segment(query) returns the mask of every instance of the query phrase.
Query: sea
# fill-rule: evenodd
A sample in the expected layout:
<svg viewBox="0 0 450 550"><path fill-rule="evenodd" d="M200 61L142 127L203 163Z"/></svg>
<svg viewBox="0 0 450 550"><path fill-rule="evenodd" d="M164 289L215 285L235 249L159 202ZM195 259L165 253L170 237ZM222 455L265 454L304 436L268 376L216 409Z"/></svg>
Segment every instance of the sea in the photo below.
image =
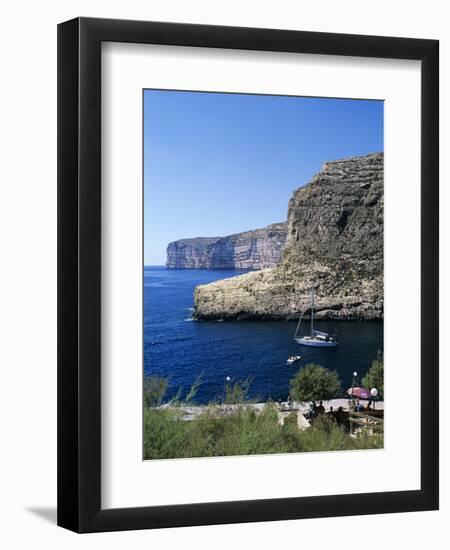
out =
<svg viewBox="0 0 450 550"><path fill-rule="evenodd" d="M167 269L162 266L144 266L144 376L155 375L167 378L169 382L166 399L171 399L179 390L184 397L199 376L201 382L193 402L199 404L222 399L228 376L232 382L241 382L247 379L251 380L248 397L260 401L286 399L289 392L289 382L300 368L309 363L315 363L337 372L345 389L351 386L354 372L358 372L358 378L364 376L378 352L383 350L383 321L316 321L315 329L335 334L339 345L334 348L310 348L298 345L293 338L297 321L248 320L242 321L196 321L192 319L194 288L199 285L242 274L244 270L185 270ZM301 360L291 365L285 364L289 355L301 355ZM304 330L309 330L305 321Z"/></svg>

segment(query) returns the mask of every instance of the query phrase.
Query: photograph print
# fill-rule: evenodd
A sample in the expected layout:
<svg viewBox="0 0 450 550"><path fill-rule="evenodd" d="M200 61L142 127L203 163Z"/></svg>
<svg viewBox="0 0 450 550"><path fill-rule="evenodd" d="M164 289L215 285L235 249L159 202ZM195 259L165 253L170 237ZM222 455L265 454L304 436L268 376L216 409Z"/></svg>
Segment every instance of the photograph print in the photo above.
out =
<svg viewBox="0 0 450 550"><path fill-rule="evenodd" d="M384 396L383 318L384 314L383 249L384 186L383 167L384 101L369 100L147 89L143 91L144 256L143 279L143 460L375 449L383 448Z"/></svg>

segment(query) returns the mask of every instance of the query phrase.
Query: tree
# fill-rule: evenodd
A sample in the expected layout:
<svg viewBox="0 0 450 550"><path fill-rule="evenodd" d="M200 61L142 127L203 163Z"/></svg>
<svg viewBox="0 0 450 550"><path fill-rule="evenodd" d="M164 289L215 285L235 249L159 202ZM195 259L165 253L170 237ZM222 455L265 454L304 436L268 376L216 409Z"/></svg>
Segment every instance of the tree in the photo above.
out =
<svg viewBox="0 0 450 550"><path fill-rule="evenodd" d="M291 394L292 398L298 401L310 401L314 402L318 400L327 400L338 396L341 392L341 384L336 371L331 371L321 366L311 363L300 369L294 378L290 381Z"/></svg>
<svg viewBox="0 0 450 550"><path fill-rule="evenodd" d="M378 395L380 399L384 399L384 361L383 356L381 352L379 352L377 358L373 361L371 366L369 370L363 378L362 381L363 386L368 389L376 388L378 391Z"/></svg>

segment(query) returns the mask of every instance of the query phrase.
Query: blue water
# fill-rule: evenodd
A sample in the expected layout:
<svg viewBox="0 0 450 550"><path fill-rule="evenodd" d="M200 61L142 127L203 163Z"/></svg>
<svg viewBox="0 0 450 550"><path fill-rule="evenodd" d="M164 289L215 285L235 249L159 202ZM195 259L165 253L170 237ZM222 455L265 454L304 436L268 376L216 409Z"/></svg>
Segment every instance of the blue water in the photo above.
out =
<svg viewBox="0 0 450 550"><path fill-rule="evenodd" d="M192 321L193 291L197 285L240 274L244 271L224 270L215 271L201 270L169 270L159 266L144 267L144 371L146 375L154 374L170 378L167 397L172 397L181 386L184 395L198 376L203 372L201 385L195 399L198 404L222 397L226 377L230 376L233 381L245 380L249 376L253 378L248 396L254 398L279 400L287 397L290 380L302 365L313 362L337 371L344 386L349 388L355 369L362 377L379 351L383 349L383 322L331 321L317 321L316 329L331 333L337 332L339 345L335 348L309 348L298 345L293 338L296 327L296 321L238 321L228 322L206 321ZM303 356L300 361L290 366L286 365L287 356L296 354Z"/></svg>

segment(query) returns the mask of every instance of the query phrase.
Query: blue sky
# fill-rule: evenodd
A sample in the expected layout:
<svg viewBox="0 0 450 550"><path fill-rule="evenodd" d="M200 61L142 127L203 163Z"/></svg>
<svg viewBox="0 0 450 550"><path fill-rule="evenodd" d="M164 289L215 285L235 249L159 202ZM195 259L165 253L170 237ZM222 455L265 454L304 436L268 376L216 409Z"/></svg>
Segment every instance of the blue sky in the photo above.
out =
<svg viewBox="0 0 450 550"><path fill-rule="evenodd" d="M288 201L295 189L307 183L326 161L383 150L383 102L379 101L168 91L144 90L144 265L161 265L165 263L167 243L176 239L200 236L222 236L286 220Z"/></svg>

